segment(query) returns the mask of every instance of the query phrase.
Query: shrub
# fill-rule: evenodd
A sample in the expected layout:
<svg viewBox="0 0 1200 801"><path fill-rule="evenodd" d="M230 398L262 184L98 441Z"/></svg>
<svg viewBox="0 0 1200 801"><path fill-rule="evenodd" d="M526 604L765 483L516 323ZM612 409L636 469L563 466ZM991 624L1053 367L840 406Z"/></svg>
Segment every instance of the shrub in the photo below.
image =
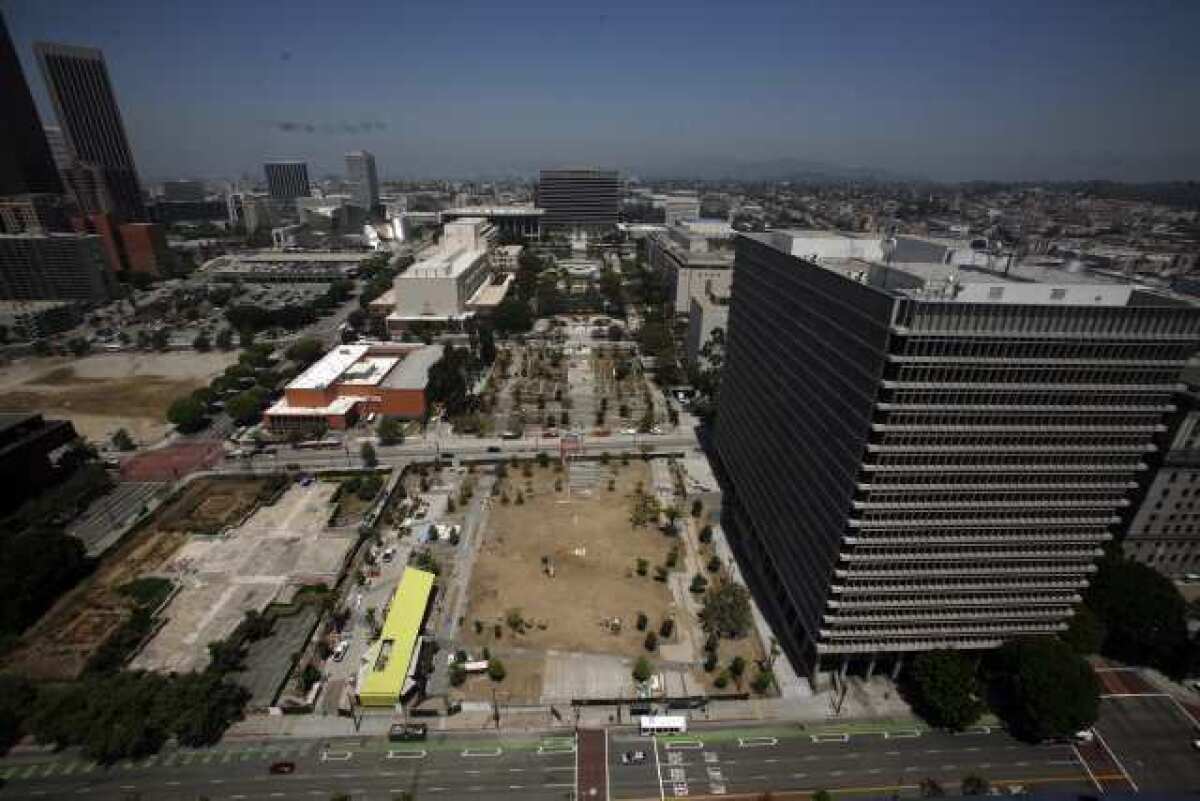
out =
<svg viewBox="0 0 1200 801"><path fill-rule="evenodd" d="M711 651L706 654L703 666L704 672L712 672L716 667L718 660L717 655L715 651Z"/></svg>
<svg viewBox="0 0 1200 801"><path fill-rule="evenodd" d="M661 623L659 633L662 638L669 638L672 634L675 626L673 619L667 618Z"/></svg>
<svg viewBox="0 0 1200 801"><path fill-rule="evenodd" d="M643 558L638 558L636 561L636 571L639 576L644 576L648 574L649 561Z"/></svg>
<svg viewBox="0 0 1200 801"><path fill-rule="evenodd" d="M707 587L708 581L704 576L697 572L694 576L691 582L690 591L695 594L703 593Z"/></svg>
<svg viewBox="0 0 1200 801"><path fill-rule="evenodd" d="M691 516L698 519L703 514L703 503L698 499L693 501L691 508Z"/></svg>
<svg viewBox="0 0 1200 801"><path fill-rule="evenodd" d="M634 680L640 683L647 681L650 677L652 673L652 668L650 662L644 657L639 657L636 662L632 672L632 676Z"/></svg>
<svg viewBox="0 0 1200 801"><path fill-rule="evenodd" d="M744 673L746 665L746 662L744 658L740 656L735 656L731 661L729 665L729 673L735 678L740 678Z"/></svg>
<svg viewBox="0 0 1200 801"><path fill-rule="evenodd" d="M771 687L774 682L773 672L769 669L759 671L751 683L751 688L758 694L765 694Z"/></svg>
<svg viewBox="0 0 1200 801"><path fill-rule="evenodd" d="M461 686L465 681L467 677L467 673L464 667L456 662L455 664L451 665L449 672L449 679L452 686Z"/></svg>
<svg viewBox="0 0 1200 801"><path fill-rule="evenodd" d="M713 683L716 688L721 689L727 686L729 682L729 677L727 671L721 671L715 678Z"/></svg>
<svg viewBox="0 0 1200 801"><path fill-rule="evenodd" d="M711 542L713 538L713 527L710 525L705 525L701 530L699 534L699 541L706 544Z"/></svg>
<svg viewBox="0 0 1200 801"><path fill-rule="evenodd" d="M645 650L652 652L656 650L658 643L658 635L652 631L647 633L644 643Z"/></svg>
<svg viewBox="0 0 1200 801"><path fill-rule="evenodd" d="M490 679L495 682L503 681L506 676L506 670L502 662L499 659L493 658L488 661L487 673Z"/></svg>
<svg viewBox="0 0 1200 801"><path fill-rule="evenodd" d="M648 618L646 614L642 612L637 612L636 624L637 630L642 631L646 630L648 623Z"/></svg>

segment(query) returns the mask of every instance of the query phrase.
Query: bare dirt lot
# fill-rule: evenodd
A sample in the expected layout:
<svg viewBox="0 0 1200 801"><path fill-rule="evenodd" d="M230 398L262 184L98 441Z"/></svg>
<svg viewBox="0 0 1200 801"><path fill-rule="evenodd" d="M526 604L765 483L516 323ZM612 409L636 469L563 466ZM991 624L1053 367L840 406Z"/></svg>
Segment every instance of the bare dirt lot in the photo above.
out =
<svg viewBox="0 0 1200 801"><path fill-rule="evenodd" d="M162 353L134 352L92 354L81 358L56 357L23 359L0 368L0 409L43 411L50 415L69 417L81 434L96 442L107 439L119 428L124 427L138 443L156 442L169 428L163 416L174 398L203 386L237 359L236 353L178 351Z"/></svg>
<svg viewBox="0 0 1200 801"><path fill-rule="evenodd" d="M159 511L153 520L136 531L106 556L94 573L56 603L22 638L22 644L7 658L5 667L39 680L68 680L78 676L92 655L129 616L132 608L130 600L117 592L117 588L164 565L185 542L189 530L212 525L214 520L238 520L251 508L265 484L265 479L201 479L192 483L181 495Z"/></svg>
<svg viewBox="0 0 1200 801"><path fill-rule="evenodd" d="M665 617L676 612L669 586L654 579L654 567L663 564L674 541L652 526L634 527L630 520L633 493L639 482L645 487L650 476L644 464L636 461L623 468L616 460L608 467L596 466L597 478L589 496L577 489L568 495L568 475L535 466L529 479L514 467L501 483L510 503L493 496L488 525L469 585L470 600L464 633L471 645L498 648L550 649L636 656L644 653L645 632L636 628L637 613L643 612L656 629ZM520 634L505 621L515 609L525 623ZM638 557L646 559L650 567L645 577L635 571ZM621 631L614 633L609 626L619 618ZM549 576L543 558L553 564L553 577ZM615 489L608 490L610 475L615 481ZM555 491L556 481L562 482L563 490ZM477 633L475 620L483 626ZM516 503L519 492L524 502Z"/></svg>

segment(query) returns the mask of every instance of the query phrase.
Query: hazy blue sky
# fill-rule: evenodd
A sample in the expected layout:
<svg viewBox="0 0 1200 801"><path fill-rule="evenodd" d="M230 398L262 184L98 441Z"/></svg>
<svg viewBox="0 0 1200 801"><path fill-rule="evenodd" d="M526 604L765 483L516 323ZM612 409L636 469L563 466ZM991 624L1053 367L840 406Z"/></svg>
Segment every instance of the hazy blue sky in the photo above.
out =
<svg viewBox="0 0 1200 801"><path fill-rule="evenodd" d="M568 0L471 2L190 0L0 0L44 115L50 112L31 46L42 39L101 47L105 52L143 179L258 173L267 157L306 158L315 172L342 170L341 154L356 147L375 151L383 177L492 174L564 163L598 163L636 172L683 170L699 165L786 158L876 168L940 179L1111 177L1125 179L1200 178L1200 2L1068 2L1008 0L832 2L572 2Z"/></svg>

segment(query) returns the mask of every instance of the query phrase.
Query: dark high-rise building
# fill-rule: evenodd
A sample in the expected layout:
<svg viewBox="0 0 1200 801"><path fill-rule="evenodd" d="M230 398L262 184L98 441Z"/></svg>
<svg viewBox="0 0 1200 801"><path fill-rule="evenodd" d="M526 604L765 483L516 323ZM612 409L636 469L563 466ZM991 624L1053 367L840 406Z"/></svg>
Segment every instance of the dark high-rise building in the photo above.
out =
<svg viewBox="0 0 1200 801"><path fill-rule="evenodd" d="M356 151L346 154L345 159L348 177L352 187L352 195L351 204L372 211L379 203L379 192L378 179L374 155L366 151Z"/></svg>
<svg viewBox="0 0 1200 801"><path fill-rule="evenodd" d="M542 225L546 228L573 231L602 232L615 226L618 221L619 201L619 176L616 170L584 169L554 169L541 171L537 191L537 205L545 211Z"/></svg>
<svg viewBox="0 0 1200 801"><path fill-rule="evenodd" d="M35 49L67 147L74 158L91 167L100 178L112 205L111 212L125 221L141 221L147 219L140 185L133 157L102 51L97 49L50 43L35 43Z"/></svg>
<svg viewBox="0 0 1200 801"><path fill-rule="evenodd" d="M172 180L163 182L162 189L162 198L169 202L197 202L204 201L206 197L204 182L195 180Z"/></svg>
<svg viewBox="0 0 1200 801"><path fill-rule="evenodd" d="M33 193L60 193L64 190L16 52L3 19L0 15L0 196Z"/></svg>
<svg viewBox="0 0 1200 801"><path fill-rule="evenodd" d="M307 197L311 195L306 163L302 161L275 161L265 163L264 169L267 182L269 195L272 200L293 200L300 197Z"/></svg>
<svg viewBox="0 0 1200 801"><path fill-rule="evenodd" d="M813 235L778 232L737 237L716 448L728 485L722 512L760 602L794 665L812 675L856 662L871 671L878 661L898 670L905 654L936 649L985 649L1019 635L1051 635L1066 629L1106 542L1112 541L1179 387L1181 369L1200 344L1200 309L1175 298L1085 272L1016 264L1000 269L961 263L971 256L943 249L920 262L883 264L858 258L814 258Z"/></svg>

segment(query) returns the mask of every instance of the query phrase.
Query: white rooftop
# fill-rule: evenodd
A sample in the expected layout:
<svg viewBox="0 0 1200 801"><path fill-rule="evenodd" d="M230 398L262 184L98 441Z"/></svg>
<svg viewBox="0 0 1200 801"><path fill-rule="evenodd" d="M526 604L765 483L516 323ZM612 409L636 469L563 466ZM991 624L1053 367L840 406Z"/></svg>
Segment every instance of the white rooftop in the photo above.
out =
<svg viewBox="0 0 1200 801"><path fill-rule="evenodd" d="M457 277L468 270L487 254L483 249L458 249L449 251L437 251L409 267L398 279L420 279Z"/></svg>
<svg viewBox="0 0 1200 801"><path fill-rule="evenodd" d="M335 398L327 405L315 407L292 406L285 397L281 399L269 408L266 413L269 416L314 416L345 415L357 404L367 399L361 396L340 396Z"/></svg>
<svg viewBox="0 0 1200 801"><path fill-rule="evenodd" d="M369 349L367 345L350 344L336 347L295 378L287 387L294 389L325 389L332 385L346 370L366 355Z"/></svg>
<svg viewBox="0 0 1200 801"><path fill-rule="evenodd" d="M515 206L474 206L462 207L445 210L441 213L457 216L499 217L506 216L542 216L545 210L531 205L517 205Z"/></svg>
<svg viewBox="0 0 1200 801"><path fill-rule="evenodd" d="M341 384L359 386L372 386L381 383L388 374L402 359L395 357L369 356L360 360L344 371L338 381Z"/></svg>

